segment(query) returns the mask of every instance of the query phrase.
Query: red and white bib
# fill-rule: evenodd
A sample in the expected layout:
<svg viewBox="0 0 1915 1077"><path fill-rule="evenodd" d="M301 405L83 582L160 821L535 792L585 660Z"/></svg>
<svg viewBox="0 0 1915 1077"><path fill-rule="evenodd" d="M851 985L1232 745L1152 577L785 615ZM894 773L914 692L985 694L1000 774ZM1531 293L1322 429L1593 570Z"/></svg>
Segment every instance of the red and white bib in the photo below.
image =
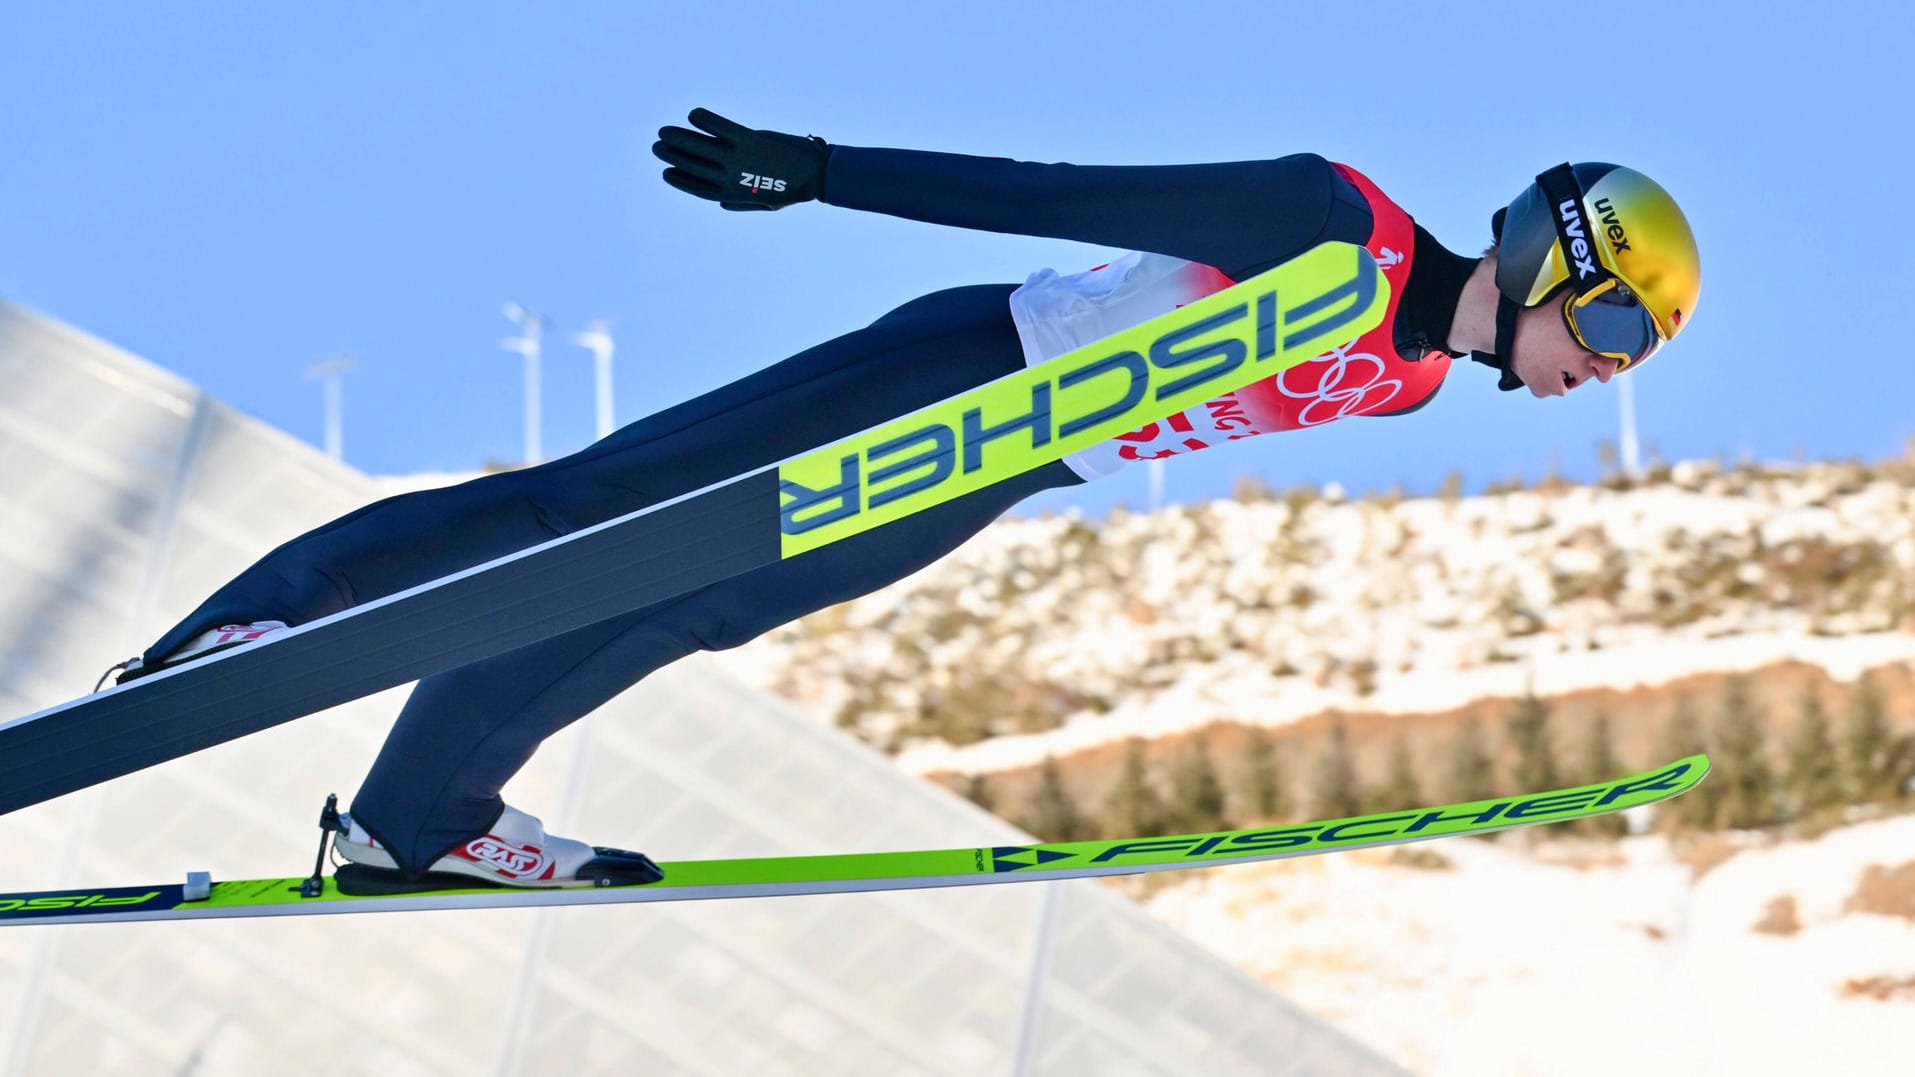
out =
<svg viewBox="0 0 1915 1077"><path fill-rule="evenodd" d="M1333 166L1360 191L1373 209L1374 227L1365 244L1391 284L1389 304L1382 324L1357 340L1265 380L1066 458L1066 463L1084 480L1106 476L1137 460L1160 459L1263 433L1319 425L1345 416L1397 411L1413 406L1433 393L1451 367L1448 354L1437 350L1414 362L1401 359L1394 347L1393 328L1400 298L1409 276L1414 249L1412 218L1366 178L1346 165ZM1048 269L1035 273L1009 297L1028 366L1034 366L1235 284L1213 267L1157 254L1131 253L1088 271L1066 277Z"/></svg>

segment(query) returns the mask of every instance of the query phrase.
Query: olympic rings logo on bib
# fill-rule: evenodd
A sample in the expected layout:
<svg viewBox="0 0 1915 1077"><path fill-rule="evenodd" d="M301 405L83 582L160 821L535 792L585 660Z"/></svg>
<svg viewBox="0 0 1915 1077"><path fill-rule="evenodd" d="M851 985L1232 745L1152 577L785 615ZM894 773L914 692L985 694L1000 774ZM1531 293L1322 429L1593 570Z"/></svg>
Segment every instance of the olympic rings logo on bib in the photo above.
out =
<svg viewBox="0 0 1915 1077"><path fill-rule="evenodd" d="M1358 414L1390 402L1402 388L1402 380L1384 377L1387 368L1383 360L1370 353L1349 351L1357 342L1333 349L1310 361L1282 372L1275 380L1277 390L1290 399L1308 401L1297 413L1296 420L1301 426L1319 425L1353 414ZM1315 370L1319 375L1316 384L1303 391L1291 384L1292 376ZM1353 380L1351 372L1360 363L1369 366L1369 380L1361 384L1345 384ZM1324 409L1334 408L1334 413L1325 414Z"/></svg>

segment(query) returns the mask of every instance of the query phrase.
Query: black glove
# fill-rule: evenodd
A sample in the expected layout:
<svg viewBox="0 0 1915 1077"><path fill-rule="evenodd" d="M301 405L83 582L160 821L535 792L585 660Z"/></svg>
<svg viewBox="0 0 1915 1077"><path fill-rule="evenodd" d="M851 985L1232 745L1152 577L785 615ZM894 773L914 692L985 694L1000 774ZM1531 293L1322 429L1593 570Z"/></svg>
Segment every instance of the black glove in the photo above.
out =
<svg viewBox="0 0 1915 1077"><path fill-rule="evenodd" d="M662 127L651 151L670 166L662 174L667 183L694 196L718 202L727 210L773 210L820 197L830 146L822 139L749 129L701 107L689 113L689 120L699 131L673 126Z"/></svg>

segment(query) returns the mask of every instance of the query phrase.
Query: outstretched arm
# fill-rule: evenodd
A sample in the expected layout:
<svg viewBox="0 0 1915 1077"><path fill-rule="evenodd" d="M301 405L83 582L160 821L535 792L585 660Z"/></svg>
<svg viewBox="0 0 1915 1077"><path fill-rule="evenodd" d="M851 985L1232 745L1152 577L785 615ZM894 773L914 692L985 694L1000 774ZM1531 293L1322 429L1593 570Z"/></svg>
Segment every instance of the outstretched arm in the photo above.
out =
<svg viewBox="0 0 1915 1077"><path fill-rule="evenodd" d="M1234 279L1244 279L1328 238L1364 240L1370 231L1370 211L1358 193L1323 158L1306 153L1272 160L1173 166L1087 166L1034 163L922 151L835 146L771 132L753 131L699 109L691 121L711 134L666 127L653 151L673 166L665 178L679 189L738 208L774 208L815 197L834 205L957 227L1065 239L1171 255L1214 266ZM785 192L755 193L733 180L769 172L784 167L806 183L802 196L777 198ZM746 197L763 198L763 204L745 206Z"/></svg>
<svg viewBox="0 0 1915 1077"><path fill-rule="evenodd" d="M1273 160L1170 166L1088 166L1034 163L909 150L833 147L824 200L832 204L951 226L1072 240L1170 255L1214 266L1234 279L1244 279L1325 239L1337 210L1337 187L1349 187L1320 156L1299 155ZM1353 199L1367 236L1369 213L1352 191Z"/></svg>

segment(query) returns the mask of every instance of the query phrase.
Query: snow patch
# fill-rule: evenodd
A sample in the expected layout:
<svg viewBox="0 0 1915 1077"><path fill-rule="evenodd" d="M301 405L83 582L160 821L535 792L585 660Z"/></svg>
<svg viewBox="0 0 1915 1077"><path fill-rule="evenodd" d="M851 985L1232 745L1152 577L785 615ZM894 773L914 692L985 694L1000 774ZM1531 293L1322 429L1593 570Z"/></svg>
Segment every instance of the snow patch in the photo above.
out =
<svg viewBox="0 0 1915 1077"><path fill-rule="evenodd" d="M1455 870L1432 871L1394 865L1385 850L1214 869L1149 900L1153 913L1298 1002L1423 1075L1522 1073L1608 1077L1615 1072L1904 1075L1915 1056L1915 1001L1904 994L1883 1001L1843 990L1848 981L1915 977L1915 921L1842 910L1867 865L1915 860L1915 816L1852 825L1815 839L1744 851L1697 879L1661 836L1627 839L1620 858L1593 857L1587 867L1549 863L1507 845L1455 839L1422 846L1448 858ZM1768 901L1782 893L1796 896L1805 926L1784 938L1753 929Z"/></svg>

